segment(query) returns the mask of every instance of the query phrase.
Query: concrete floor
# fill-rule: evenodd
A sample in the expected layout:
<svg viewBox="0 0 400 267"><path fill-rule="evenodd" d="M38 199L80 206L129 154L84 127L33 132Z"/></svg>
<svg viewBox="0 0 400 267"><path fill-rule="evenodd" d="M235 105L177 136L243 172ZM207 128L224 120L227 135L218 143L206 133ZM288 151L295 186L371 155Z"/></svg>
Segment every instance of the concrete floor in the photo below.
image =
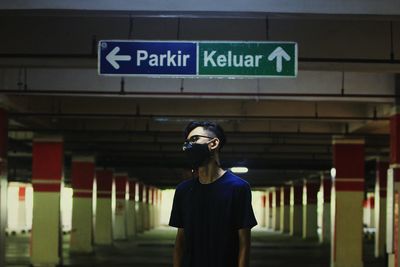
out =
<svg viewBox="0 0 400 267"><path fill-rule="evenodd" d="M112 246L96 247L96 252L90 255L70 255L68 245L69 239L69 235L64 235L63 244L64 266L97 266L112 267L127 266L154 267L171 266L172 258L172 252L175 234L175 230L170 228L161 228L138 235L136 241L123 241L117 242ZM298 267L329 267L329 246L323 246L314 241L305 241L300 238L296 238L274 232L262 230L253 230L252 235L251 266L256 267L260 266L273 267L297 266ZM29 266L29 234L7 237L7 266ZM385 267L384 259L374 259L373 254L373 240L365 240L364 247L364 267Z"/></svg>

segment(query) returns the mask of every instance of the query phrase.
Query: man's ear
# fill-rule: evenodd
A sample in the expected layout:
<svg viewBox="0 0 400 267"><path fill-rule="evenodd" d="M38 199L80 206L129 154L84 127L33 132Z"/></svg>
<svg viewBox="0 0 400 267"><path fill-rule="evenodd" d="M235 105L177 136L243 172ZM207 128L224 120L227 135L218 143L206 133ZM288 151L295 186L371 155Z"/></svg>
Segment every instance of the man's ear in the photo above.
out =
<svg viewBox="0 0 400 267"><path fill-rule="evenodd" d="M210 143L210 150L214 150L218 148L220 143L220 140L218 138L214 138Z"/></svg>

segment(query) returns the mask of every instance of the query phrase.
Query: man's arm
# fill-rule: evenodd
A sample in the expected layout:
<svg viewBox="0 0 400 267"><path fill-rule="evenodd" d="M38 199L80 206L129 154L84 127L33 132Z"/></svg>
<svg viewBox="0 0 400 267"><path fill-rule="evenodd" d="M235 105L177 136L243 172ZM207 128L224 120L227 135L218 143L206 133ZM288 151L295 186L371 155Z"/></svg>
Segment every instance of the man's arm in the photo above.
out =
<svg viewBox="0 0 400 267"><path fill-rule="evenodd" d="M173 257L173 267L181 267L181 263L184 249L184 229L182 228L178 228L177 234L176 237L174 250Z"/></svg>
<svg viewBox="0 0 400 267"><path fill-rule="evenodd" d="M249 265L250 244L251 236L251 232L249 228L238 229L239 243L239 248L238 263L238 267L248 267Z"/></svg>

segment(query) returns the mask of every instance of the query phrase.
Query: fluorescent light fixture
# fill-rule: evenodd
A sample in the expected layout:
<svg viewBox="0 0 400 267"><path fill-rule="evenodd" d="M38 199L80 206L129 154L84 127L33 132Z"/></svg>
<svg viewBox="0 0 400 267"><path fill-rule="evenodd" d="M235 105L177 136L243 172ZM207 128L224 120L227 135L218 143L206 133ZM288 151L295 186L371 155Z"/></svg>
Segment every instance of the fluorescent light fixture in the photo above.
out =
<svg viewBox="0 0 400 267"><path fill-rule="evenodd" d="M248 172L248 168L246 167L232 167L230 170L234 173L246 173Z"/></svg>
<svg viewBox="0 0 400 267"><path fill-rule="evenodd" d="M335 179L336 175L336 169L335 168L331 168L330 172L332 180L333 179Z"/></svg>

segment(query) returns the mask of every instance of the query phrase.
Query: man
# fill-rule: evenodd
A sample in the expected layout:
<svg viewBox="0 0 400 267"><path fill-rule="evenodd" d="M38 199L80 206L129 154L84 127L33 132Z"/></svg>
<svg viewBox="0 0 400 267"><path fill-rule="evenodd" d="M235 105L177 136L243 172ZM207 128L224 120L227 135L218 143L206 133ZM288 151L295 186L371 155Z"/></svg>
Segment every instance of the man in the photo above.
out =
<svg viewBox="0 0 400 267"><path fill-rule="evenodd" d="M184 132L185 142L182 148L193 172L193 178L182 182L176 188L169 225L178 228L175 244L173 262L173 267L245 267L249 266L250 240L250 229L257 224L251 204L251 190L249 184L229 171L223 170L220 165L219 153L225 143L225 135L223 129L214 122L190 122Z"/></svg>

